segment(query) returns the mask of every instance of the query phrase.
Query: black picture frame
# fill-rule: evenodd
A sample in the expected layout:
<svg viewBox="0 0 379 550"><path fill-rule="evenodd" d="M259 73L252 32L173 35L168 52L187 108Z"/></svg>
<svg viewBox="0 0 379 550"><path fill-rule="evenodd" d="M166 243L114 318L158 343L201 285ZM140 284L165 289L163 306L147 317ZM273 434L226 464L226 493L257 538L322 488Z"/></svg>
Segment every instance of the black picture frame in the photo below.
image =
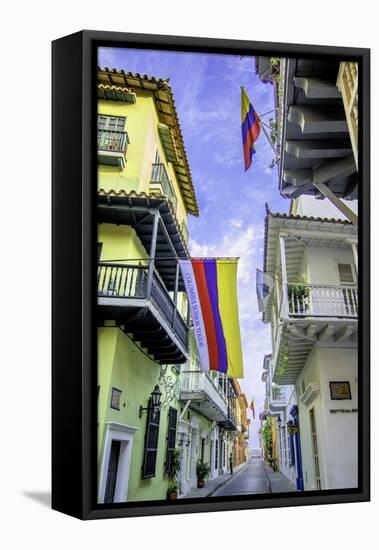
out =
<svg viewBox="0 0 379 550"><path fill-rule="evenodd" d="M370 50L366 49L234 40L122 33L85 30L54 41L52 45L53 142L52 151L53 160L52 233L53 240L52 265L53 288L52 293L52 508L81 519L93 519L277 507L366 501L370 499L370 227ZM96 116L95 86L97 51L98 46L120 46L136 48L249 55L270 54L290 57L300 54L305 57L344 56L360 63L359 79L360 99L359 155L360 161L359 224L359 395L358 399L359 451L359 483L357 489L311 491L300 494L290 493L199 499L101 505L96 505L96 443L97 411L96 336L94 318L97 245L95 209L96 167Z"/></svg>

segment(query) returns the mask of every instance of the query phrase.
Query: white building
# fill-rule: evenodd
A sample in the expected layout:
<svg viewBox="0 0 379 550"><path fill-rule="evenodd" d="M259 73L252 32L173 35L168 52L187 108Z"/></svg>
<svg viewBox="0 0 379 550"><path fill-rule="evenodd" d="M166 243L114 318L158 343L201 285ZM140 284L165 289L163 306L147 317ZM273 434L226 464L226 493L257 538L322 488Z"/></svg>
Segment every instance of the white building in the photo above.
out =
<svg viewBox="0 0 379 550"><path fill-rule="evenodd" d="M196 466L199 459L210 465L209 479L214 479L230 470L229 463L229 456L233 452L235 436L239 429L235 413L235 403L237 396L234 384L225 374L213 371L207 372L201 372L196 345L191 333L191 353L186 365L182 367L179 382L178 397L182 404L182 409L178 420L177 444L181 451L181 468L179 476L181 498L185 496L197 487L197 481Z"/></svg>
<svg viewBox="0 0 379 550"><path fill-rule="evenodd" d="M346 220L305 215L305 205L295 204L298 214L278 214L267 211L265 230L264 271L274 277L275 285L263 315L264 321L271 323L273 352L272 361L272 382L284 387L296 387L298 406L292 407L292 435L296 454L302 461L302 479L298 487L306 490L319 489L351 488L357 486L357 457L358 453L357 406L358 357L357 352L358 307L357 270L357 227ZM325 203L314 199L312 205L324 207Z"/></svg>
<svg viewBox="0 0 379 550"><path fill-rule="evenodd" d="M274 383L273 376L272 354L264 356L262 379L265 384L266 393L265 396L265 411L266 415L273 416L277 418L275 426L277 430L276 444L277 444L275 455L278 459L278 469L296 486L298 468L296 462L296 456L294 452L294 446L291 439L293 435L290 433L293 420L290 412L297 403L296 389L294 385L289 385L281 386Z"/></svg>

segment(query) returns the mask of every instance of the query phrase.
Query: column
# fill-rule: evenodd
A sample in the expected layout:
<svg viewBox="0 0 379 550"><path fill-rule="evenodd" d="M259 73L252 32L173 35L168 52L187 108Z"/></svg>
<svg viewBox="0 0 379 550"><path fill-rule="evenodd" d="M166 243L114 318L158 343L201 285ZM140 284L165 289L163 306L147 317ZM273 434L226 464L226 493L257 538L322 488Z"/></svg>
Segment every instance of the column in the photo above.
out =
<svg viewBox="0 0 379 550"><path fill-rule="evenodd" d="M157 209L154 213L154 219L152 233L152 238L150 250L149 267L148 274L147 287L146 298L149 300L151 296L152 282L153 281L154 265L157 237L158 227L159 213Z"/></svg>
<svg viewBox="0 0 379 550"><path fill-rule="evenodd" d="M279 236L280 255L281 259L282 281L282 304L284 315L282 316L287 317L289 312L288 303L288 294L287 275L286 260L285 241L285 237L282 235Z"/></svg>

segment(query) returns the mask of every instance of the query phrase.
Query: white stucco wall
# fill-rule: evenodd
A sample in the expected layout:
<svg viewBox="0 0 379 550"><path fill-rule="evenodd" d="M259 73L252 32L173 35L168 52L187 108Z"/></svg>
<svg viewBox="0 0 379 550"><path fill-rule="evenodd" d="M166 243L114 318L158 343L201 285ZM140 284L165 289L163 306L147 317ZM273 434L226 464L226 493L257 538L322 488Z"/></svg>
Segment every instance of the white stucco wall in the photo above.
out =
<svg viewBox="0 0 379 550"><path fill-rule="evenodd" d="M358 431L358 412L347 412L331 413L331 409L350 411L357 409L357 368L358 364L357 349L353 345L349 347L338 346L328 347L316 346L309 358L304 369L298 378L296 386L300 395L302 394L302 386L306 388L309 383L315 382L320 384L320 393L311 404L304 405L299 398L299 417L304 481L305 489L315 489L314 465L310 427L309 410L314 408L316 426L322 489L348 488L357 487ZM329 381L349 381L352 400L331 400Z"/></svg>
<svg viewBox="0 0 379 550"><path fill-rule="evenodd" d="M295 206L296 214L303 216L308 216L328 218L341 219L345 220L347 218L327 199L320 200L308 195L303 195L296 200L297 204ZM341 200L356 214L358 210L358 200L351 201L347 201Z"/></svg>
<svg viewBox="0 0 379 550"><path fill-rule="evenodd" d="M356 278L354 259L351 247L345 248L330 248L318 246L307 246L304 252L303 260L301 269L301 273L307 282L315 284L324 284L328 285L340 284L338 272L338 263L348 263L352 265L355 278Z"/></svg>

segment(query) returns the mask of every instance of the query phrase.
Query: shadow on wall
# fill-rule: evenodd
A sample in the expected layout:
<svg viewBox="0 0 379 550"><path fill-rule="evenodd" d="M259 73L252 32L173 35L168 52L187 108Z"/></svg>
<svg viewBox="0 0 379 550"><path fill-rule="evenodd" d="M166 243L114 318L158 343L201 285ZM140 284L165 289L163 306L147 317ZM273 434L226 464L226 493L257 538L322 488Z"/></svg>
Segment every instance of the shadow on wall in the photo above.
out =
<svg viewBox="0 0 379 550"><path fill-rule="evenodd" d="M47 491L23 491L22 495L44 506L51 507L51 493Z"/></svg>

